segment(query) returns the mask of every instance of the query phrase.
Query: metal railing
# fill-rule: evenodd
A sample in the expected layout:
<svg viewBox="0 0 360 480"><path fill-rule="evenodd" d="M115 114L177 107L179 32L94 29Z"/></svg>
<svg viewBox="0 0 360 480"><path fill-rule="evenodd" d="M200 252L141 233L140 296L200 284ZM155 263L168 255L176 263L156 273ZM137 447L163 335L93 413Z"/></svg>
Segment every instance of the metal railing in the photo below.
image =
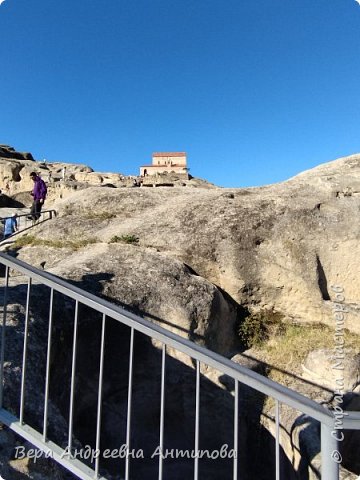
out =
<svg viewBox="0 0 360 480"><path fill-rule="evenodd" d="M42 223L47 220L51 220L54 217L56 217L57 213L53 208L48 210L42 210L39 214L39 219L35 221L29 217L31 217L31 213L21 214L17 214L17 226L18 230L7 238L9 238L16 234L28 229L32 227L36 224ZM11 214L10 216L0 217L0 222L3 223L9 218L11 218ZM0 241L2 240L0 237Z"/></svg>
<svg viewBox="0 0 360 480"><path fill-rule="evenodd" d="M198 453L201 428L200 420L201 366L209 366L226 375L234 380L233 402L233 446L234 452L231 479L236 480L242 477L238 463L239 407L240 385L244 385L275 399L275 446L274 477L279 480L281 476L280 437L280 405L287 405L317 420L321 425L321 471L323 480L339 480L339 464L333 460L334 451L338 450L338 438L334 433L335 417L333 412L312 400L261 375L148 321L79 288L53 275L39 270L5 254L0 253L0 263L5 267L3 293L3 319L1 337L0 370L0 420L14 431L50 456L78 477L85 480L104 478L100 476L101 458L97 456L90 465L78 459L64 456L64 452L73 449L74 429L74 401L77 365L77 351L79 332L79 309L82 304L101 314L101 333L98 371L99 375L97 396L95 450L98 453L101 449L104 356L105 352L104 340L107 322L112 319L130 328L130 337L127 391L126 440L127 452L131 449L133 413L132 408L133 378L134 374L134 333L140 333L152 339L160 349L161 357L159 412L159 446L161 450L165 448L164 430L165 426L166 388L166 366L169 359L169 351L177 351L192 358L195 380L194 435L192 449ZM66 447L61 447L49 438L48 430L49 416L49 388L52 352L53 308L54 292L58 292L75 302L72 347L71 372L66 373L70 379L69 416ZM34 429L24 421L25 386L27 375L27 361L30 319L29 306L32 286L36 285L44 285L50 289L45 377L44 411L42 428ZM6 335L9 294L10 269L17 272L16 281L24 287L27 282L22 359L22 369L19 411L16 416L10 412L11 406L4 405L4 367L6 347ZM360 430L360 412L344 412L342 423L342 430ZM201 467L198 454L194 454L193 479L198 480ZM131 479L130 471L131 456L125 458L124 479ZM160 454L158 466L158 479L163 480L164 458ZM259 452L260 457L265 452Z"/></svg>

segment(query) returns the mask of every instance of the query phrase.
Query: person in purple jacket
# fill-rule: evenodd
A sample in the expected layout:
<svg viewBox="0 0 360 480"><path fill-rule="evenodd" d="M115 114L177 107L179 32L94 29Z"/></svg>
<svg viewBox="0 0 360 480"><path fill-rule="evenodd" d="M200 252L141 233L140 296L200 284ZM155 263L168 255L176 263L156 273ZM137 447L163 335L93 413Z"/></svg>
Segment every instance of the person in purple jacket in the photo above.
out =
<svg viewBox="0 0 360 480"><path fill-rule="evenodd" d="M33 201L29 217L27 218L35 221L39 219L42 207L46 198L47 188L45 182L34 172L30 172L30 178L34 181L34 186L31 194L33 197Z"/></svg>

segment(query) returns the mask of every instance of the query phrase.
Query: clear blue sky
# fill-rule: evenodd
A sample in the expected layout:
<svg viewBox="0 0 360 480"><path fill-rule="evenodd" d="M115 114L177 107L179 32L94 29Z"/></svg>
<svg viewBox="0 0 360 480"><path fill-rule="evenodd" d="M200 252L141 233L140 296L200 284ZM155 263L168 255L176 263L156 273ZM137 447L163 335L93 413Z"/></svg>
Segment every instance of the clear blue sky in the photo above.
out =
<svg viewBox="0 0 360 480"><path fill-rule="evenodd" d="M360 5L353 0L8 0L0 4L0 42L0 143L9 144L20 150L32 151L35 158L89 164L94 170L137 174L139 165L149 163L153 151L187 151L191 174L224 186L260 185L283 180L299 172L335 158L360 151Z"/></svg>

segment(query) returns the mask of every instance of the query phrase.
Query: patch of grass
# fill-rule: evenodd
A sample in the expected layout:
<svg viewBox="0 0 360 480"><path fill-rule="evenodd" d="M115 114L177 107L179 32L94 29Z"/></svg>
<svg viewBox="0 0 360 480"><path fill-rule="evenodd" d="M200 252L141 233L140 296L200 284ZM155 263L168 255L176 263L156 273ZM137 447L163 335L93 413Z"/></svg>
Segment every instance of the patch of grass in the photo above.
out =
<svg viewBox="0 0 360 480"><path fill-rule="evenodd" d="M36 241L36 237L32 235L28 235L26 234L21 237L16 238L14 245L16 247L21 247L29 245L33 245Z"/></svg>
<svg viewBox="0 0 360 480"><path fill-rule="evenodd" d="M324 348L329 349L334 348L334 329L322 324L289 324L283 324L283 329L281 333L270 338L268 342L262 344L261 346L253 348L252 353L257 359L269 365L268 369L268 377L281 384L294 389L294 380L293 375L302 377L302 365L308 355L311 351ZM360 336L345 329L344 334L345 348L359 351L360 343ZM273 399L268 397L265 410L270 409L273 405Z"/></svg>
<svg viewBox="0 0 360 480"><path fill-rule="evenodd" d="M258 316L252 327L253 337L255 344L251 350L251 356L262 362L266 365L266 376L271 379L280 384L298 391L300 379L302 375L302 365L310 352L322 348L330 349L334 348L334 329L322 324L309 324L289 323L282 321L280 330L275 328L270 336L266 328L264 334L264 327ZM360 347L360 336L345 329L344 334L345 348L358 352ZM273 411L275 404L274 398L267 396L262 408L263 413ZM256 342L259 336L261 341ZM263 339L267 337L266 341Z"/></svg>
<svg viewBox="0 0 360 480"><path fill-rule="evenodd" d="M85 239L81 239L74 241L69 241L71 242L64 241L65 245L69 243L70 243L70 247L74 250L78 250L79 249L87 246L88 245L97 243L97 239L95 238L83 238Z"/></svg>
<svg viewBox="0 0 360 480"><path fill-rule="evenodd" d="M277 368L287 370L287 366L291 364L299 366L305 359L309 352L318 349L325 348L329 349L334 348L334 329L322 324L302 325L304 324L288 324L281 336L275 337L263 348L269 363L276 365ZM345 348L359 350L360 340L360 336L344 329L344 336Z"/></svg>
<svg viewBox="0 0 360 480"><path fill-rule="evenodd" d="M111 219L116 217L116 214L109 212L93 212L89 211L85 213L84 217L88 219L102 220L106 220Z"/></svg>
<svg viewBox="0 0 360 480"><path fill-rule="evenodd" d="M137 236L133 235L122 235L120 236L116 235L112 237L111 238L109 242L110 243L121 243L132 244L136 244L139 242L139 238Z"/></svg>
<svg viewBox="0 0 360 480"><path fill-rule="evenodd" d="M24 235L24 236L17 238L14 244L15 247L34 246L46 246L54 248L69 248L73 250L77 250L86 246L97 242L96 238L87 238L75 240L52 240L42 239L32 235Z"/></svg>
<svg viewBox="0 0 360 480"><path fill-rule="evenodd" d="M283 316L279 313L272 310L262 310L246 317L239 327L238 334L243 344L246 348L259 347L269 340L270 337L281 334L284 328L283 321Z"/></svg>
<svg viewBox="0 0 360 480"><path fill-rule="evenodd" d="M63 214L64 216L68 216L70 215L77 214L82 217L86 219L93 220L106 220L111 219L116 217L116 214L108 211L98 211L98 212L90 210L83 208L79 210L74 204L68 204L64 206Z"/></svg>

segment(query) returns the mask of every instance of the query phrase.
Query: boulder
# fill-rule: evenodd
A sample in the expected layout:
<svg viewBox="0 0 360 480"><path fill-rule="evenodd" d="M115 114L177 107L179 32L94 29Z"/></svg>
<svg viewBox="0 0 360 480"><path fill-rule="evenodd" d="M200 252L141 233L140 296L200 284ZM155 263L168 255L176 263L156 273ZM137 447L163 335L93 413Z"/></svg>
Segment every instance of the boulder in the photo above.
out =
<svg viewBox="0 0 360 480"><path fill-rule="evenodd" d="M334 391L341 390L345 392L352 391L360 384L360 354L345 348L342 352L328 349L320 349L309 353L303 365L303 378L321 386L329 388Z"/></svg>
<svg viewBox="0 0 360 480"><path fill-rule="evenodd" d="M0 145L0 158L6 158L22 160L27 160L34 161L34 159L31 153L25 152L20 152L16 151L13 147L6 145Z"/></svg>
<svg viewBox="0 0 360 480"><path fill-rule="evenodd" d="M98 292L98 283L102 272L107 272L101 282L102 288L101 295L180 335L225 355L238 347L237 339L233 334L237 318L236 305L215 286L206 280L192 273L190 269L177 260L152 250L121 243L101 244L91 246L80 252L69 255L50 270L54 274L69 279L88 291Z"/></svg>

